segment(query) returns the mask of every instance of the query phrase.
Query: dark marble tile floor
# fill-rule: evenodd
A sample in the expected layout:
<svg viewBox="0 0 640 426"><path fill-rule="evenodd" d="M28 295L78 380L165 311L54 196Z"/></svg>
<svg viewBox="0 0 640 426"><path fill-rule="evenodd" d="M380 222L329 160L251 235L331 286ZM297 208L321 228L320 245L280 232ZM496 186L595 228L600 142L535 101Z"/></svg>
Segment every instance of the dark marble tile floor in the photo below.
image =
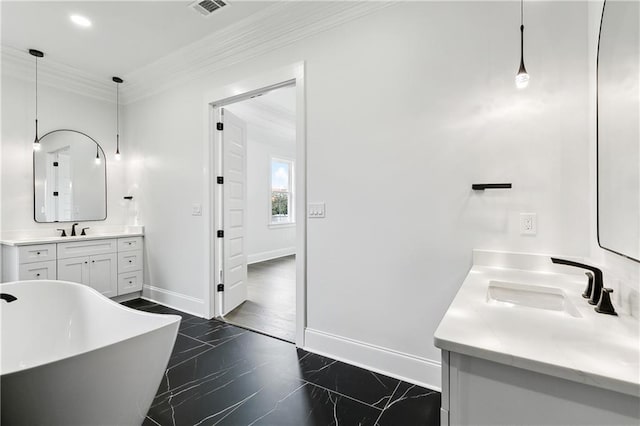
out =
<svg viewBox="0 0 640 426"><path fill-rule="evenodd" d="M149 312L179 314L183 319L168 367L143 426L222 425L320 426L339 425L371 425L388 426L439 425L440 393L296 348L291 344L215 320L204 320L139 298L123 305Z"/></svg>

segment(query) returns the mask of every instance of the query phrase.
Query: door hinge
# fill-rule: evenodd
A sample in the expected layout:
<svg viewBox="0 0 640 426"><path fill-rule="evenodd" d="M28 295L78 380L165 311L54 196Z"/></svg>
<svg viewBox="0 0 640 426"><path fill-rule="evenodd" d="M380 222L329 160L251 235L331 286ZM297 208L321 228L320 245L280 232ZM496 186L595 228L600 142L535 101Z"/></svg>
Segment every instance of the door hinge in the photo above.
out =
<svg viewBox="0 0 640 426"><path fill-rule="evenodd" d="M59 195L58 191L54 191L53 194L53 196L57 196L55 197L59 196Z"/></svg>
<svg viewBox="0 0 640 426"><path fill-rule="evenodd" d="M217 176L217 184L222 184L224 183L224 179L223 176Z"/></svg>
<svg viewBox="0 0 640 426"><path fill-rule="evenodd" d="M223 129L223 123L221 122L217 122L216 124L216 128L218 131L222 131Z"/></svg>
<svg viewBox="0 0 640 426"><path fill-rule="evenodd" d="M224 284L220 283L222 284L218 284L217 287L217 291L219 292L224 291Z"/></svg>
<svg viewBox="0 0 640 426"><path fill-rule="evenodd" d="M58 167L59 165L60 164L56 161L54 161L53 164L54 167Z"/></svg>
<svg viewBox="0 0 640 426"><path fill-rule="evenodd" d="M217 237L220 238L224 238L224 231L222 230L218 230L217 233Z"/></svg>

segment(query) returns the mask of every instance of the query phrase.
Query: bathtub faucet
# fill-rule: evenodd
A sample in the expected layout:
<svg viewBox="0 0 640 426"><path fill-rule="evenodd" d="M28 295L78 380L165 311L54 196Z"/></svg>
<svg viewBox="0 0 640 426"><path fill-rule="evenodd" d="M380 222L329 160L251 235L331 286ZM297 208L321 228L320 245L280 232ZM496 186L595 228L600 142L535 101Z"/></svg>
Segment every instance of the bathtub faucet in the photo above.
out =
<svg viewBox="0 0 640 426"><path fill-rule="evenodd" d="M6 293L0 293L0 299L4 300L8 303L9 303L14 301L18 299L14 296L10 294Z"/></svg>

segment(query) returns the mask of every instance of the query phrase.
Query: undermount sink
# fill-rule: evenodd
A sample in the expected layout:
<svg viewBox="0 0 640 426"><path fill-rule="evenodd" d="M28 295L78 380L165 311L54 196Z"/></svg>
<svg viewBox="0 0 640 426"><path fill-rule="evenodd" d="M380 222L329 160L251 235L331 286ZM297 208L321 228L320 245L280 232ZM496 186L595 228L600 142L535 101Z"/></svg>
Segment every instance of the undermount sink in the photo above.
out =
<svg viewBox="0 0 640 426"><path fill-rule="evenodd" d="M576 307L567 297L564 291L560 288L531 285L499 281L490 281L487 293L487 303L497 305L512 307L520 306L551 311L560 311L577 318L582 317Z"/></svg>

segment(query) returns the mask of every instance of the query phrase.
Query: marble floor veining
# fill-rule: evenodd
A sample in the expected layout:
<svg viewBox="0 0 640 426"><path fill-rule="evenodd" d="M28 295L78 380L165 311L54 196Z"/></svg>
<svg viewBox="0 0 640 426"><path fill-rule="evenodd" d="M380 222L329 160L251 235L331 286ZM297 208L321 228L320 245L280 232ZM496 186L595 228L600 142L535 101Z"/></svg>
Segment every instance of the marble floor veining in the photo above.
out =
<svg viewBox="0 0 640 426"><path fill-rule="evenodd" d="M174 349L164 376L145 421L144 426L219 425L247 426L252 425L292 426L367 425L439 425L440 393L296 348L291 344L215 320L206 320L140 299L123 303L130 307L148 312L177 314L183 317Z"/></svg>

